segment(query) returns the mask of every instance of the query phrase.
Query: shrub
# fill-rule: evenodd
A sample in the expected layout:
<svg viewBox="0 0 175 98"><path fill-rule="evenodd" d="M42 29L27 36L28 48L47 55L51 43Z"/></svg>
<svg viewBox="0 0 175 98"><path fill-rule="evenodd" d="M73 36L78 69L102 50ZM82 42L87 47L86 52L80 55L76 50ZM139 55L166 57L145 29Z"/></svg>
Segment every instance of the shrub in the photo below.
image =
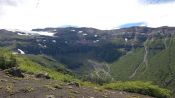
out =
<svg viewBox="0 0 175 98"><path fill-rule="evenodd" d="M0 69L4 69L2 70L6 69L16 66L16 60L14 55L12 55L12 54L9 50L5 49L1 49L0 47Z"/></svg>
<svg viewBox="0 0 175 98"><path fill-rule="evenodd" d="M134 81L123 82L120 81L115 83L110 83L103 86L103 87L107 89L120 90L130 92L143 94L159 98L171 98L172 94L173 93L169 90L164 88L161 88L157 85L155 85L151 82Z"/></svg>

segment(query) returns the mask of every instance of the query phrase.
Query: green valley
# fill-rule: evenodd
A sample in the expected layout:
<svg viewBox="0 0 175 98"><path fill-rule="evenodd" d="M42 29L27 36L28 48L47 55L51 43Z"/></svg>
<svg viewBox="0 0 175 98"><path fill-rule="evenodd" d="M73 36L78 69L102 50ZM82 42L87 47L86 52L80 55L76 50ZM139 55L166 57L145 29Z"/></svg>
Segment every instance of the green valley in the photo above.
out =
<svg viewBox="0 0 175 98"><path fill-rule="evenodd" d="M2 70L8 70L14 67L19 68L23 73L31 75L43 74L47 74L50 79L62 81L65 83L75 82L83 86L88 87L97 87L98 90L109 89L127 91L131 92L144 94L160 98L168 98L175 93L175 54L174 56L175 49L175 35L174 37L175 27L161 27L157 28L141 27L135 27L119 29L109 30L100 30L92 28L80 28L69 27L65 28L53 28L37 29L33 29L33 31L38 32L50 32L54 33L54 36L46 36L19 31L0 30L0 36L1 57L1 61L0 65Z"/></svg>

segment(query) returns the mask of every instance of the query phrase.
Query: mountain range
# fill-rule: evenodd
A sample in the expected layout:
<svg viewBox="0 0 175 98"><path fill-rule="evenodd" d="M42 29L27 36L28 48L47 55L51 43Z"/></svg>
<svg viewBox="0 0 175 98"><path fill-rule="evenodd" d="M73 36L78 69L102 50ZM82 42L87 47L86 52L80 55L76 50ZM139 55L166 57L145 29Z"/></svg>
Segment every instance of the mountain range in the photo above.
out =
<svg viewBox="0 0 175 98"><path fill-rule="evenodd" d="M17 30L10 30L0 29L0 47L5 48L11 50L15 54L24 55L32 61L51 69L55 69L60 72L72 75L84 81L90 81L94 83L102 84L107 83L118 81L151 81L157 84L161 87L164 87L170 89L175 93L175 54L174 56L175 48L175 27L167 27L167 26L155 28L147 27L134 27L117 29L109 30L101 30L93 28L81 27L52 28L34 29L30 32L23 31ZM42 35L42 32L46 32L50 35Z"/></svg>

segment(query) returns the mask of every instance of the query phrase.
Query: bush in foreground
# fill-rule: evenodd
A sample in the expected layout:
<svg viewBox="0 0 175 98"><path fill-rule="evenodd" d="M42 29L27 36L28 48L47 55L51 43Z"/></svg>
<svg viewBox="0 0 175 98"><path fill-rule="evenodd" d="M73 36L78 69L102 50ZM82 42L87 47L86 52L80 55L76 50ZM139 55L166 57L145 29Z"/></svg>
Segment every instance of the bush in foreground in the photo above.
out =
<svg viewBox="0 0 175 98"><path fill-rule="evenodd" d="M120 81L115 83L110 83L103 86L105 89L109 89L118 90L125 91L129 92L138 93L151 96L159 98L171 98L172 92L170 90L163 88L161 88L157 85L155 85L151 82L134 81L123 82Z"/></svg>
<svg viewBox="0 0 175 98"><path fill-rule="evenodd" d="M12 54L8 49L4 49L0 48L0 69L4 69L2 70L6 69L11 68L16 66L16 58L15 58L13 54L12 56Z"/></svg>

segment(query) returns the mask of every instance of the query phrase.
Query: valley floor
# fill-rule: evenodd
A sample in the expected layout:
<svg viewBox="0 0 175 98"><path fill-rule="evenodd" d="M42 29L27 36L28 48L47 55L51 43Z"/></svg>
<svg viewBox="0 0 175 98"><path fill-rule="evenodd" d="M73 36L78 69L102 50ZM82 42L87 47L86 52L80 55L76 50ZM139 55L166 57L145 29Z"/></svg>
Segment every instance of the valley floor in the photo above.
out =
<svg viewBox="0 0 175 98"><path fill-rule="evenodd" d="M151 97L138 94L125 92L121 91L105 90L98 90L95 86L94 88L88 87L80 87L76 85L72 84L65 83L58 81L49 79L37 78L31 75L25 74L25 78L18 78L9 76L4 73L4 71L0 71L0 98L153 98Z"/></svg>

